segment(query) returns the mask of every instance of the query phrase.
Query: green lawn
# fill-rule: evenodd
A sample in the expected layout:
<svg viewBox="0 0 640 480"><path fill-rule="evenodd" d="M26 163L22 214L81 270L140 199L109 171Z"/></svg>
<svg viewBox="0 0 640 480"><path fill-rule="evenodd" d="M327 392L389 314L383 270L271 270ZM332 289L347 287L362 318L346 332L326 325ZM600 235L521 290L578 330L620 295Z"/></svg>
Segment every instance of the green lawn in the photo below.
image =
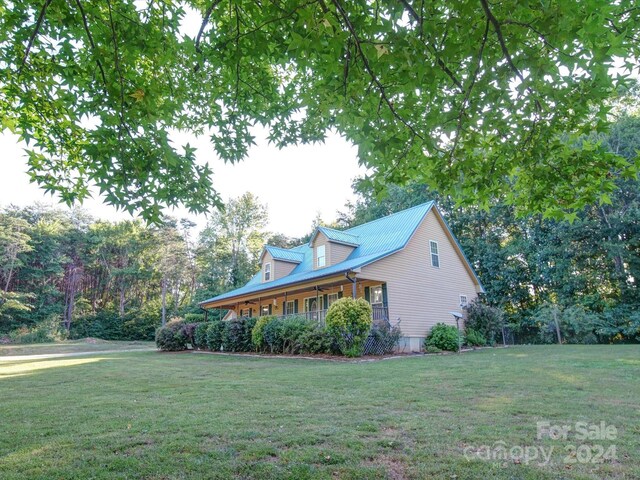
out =
<svg viewBox="0 0 640 480"><path fill-rule="evenodd" d="M363 363L146 352L103 354L31 361L0 361L0 479L140 478L149 479L199 478L334 478L453 479L640 478L640 346L543 346L478 351L461 355L422 356ZM618 430L616 440L591 441L536 439L537 421L572 425L579 421L614 425ZM493 446L500 440L508 447L555 447L550 464L540 466L537 462L466 459L464 453L481 451L483 445ZM564 463L568 444L591 449L616 445L618 458L602 464Z"/></svg>
<svg viewBox="0 0 640 480"><path fill-rule="evenodd" d="M134 341L111 341L95 339L82 339L84 340L63 341L55 343L31 344L24 345L18 344L0 345L0 362L3 356L28 355L54 354L84 352L91 351L95 352L117 350L146 350L150 348L155 348L154 342Z"/></svg>

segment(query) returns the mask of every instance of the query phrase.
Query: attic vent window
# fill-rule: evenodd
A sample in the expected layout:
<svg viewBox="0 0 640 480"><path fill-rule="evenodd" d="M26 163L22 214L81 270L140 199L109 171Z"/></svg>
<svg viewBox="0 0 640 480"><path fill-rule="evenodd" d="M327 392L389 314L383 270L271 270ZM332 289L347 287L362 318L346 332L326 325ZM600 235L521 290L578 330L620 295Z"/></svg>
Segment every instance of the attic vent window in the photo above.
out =
<svg viewBox="0 0 640 480"><path fill-rule="evenodd" d="M439 254L438 243L435 241L431 240L430 243L431 262L432 266L438 268L440 267L439 258Z"/></svg>
<svg viewBox="0 0 640 480"><path fill-rule="evenodd" d="M326 265L325 245L321 245L317 247L316 252L317 262L317 266L318 268L323 267Z"/></svg>
<svg viewBox="0 0 640 480"><path fill-rule="evenodd" d="M266 263L264 269L264 281L269 281L271 278L271 263Z"/></svg>

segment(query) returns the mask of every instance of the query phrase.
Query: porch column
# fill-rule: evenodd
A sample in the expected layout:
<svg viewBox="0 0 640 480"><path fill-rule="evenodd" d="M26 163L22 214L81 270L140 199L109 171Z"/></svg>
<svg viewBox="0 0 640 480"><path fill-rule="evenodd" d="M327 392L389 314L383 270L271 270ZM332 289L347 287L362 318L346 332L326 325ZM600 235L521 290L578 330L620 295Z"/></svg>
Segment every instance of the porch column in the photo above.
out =
<svg viewBox="0 0 640 480"><path fill-rule="evenodd" d="M356 300L357 290L356 286L357 282L357 278L355 276L352 283L352 298Z"/></svg>
<svg viewBox="0 0 640 480"><path fill-rule="evenodd" d="M285 290L284 295L283 311L283 315L287 315L288 314L287 309L287 293Z"/></svg>

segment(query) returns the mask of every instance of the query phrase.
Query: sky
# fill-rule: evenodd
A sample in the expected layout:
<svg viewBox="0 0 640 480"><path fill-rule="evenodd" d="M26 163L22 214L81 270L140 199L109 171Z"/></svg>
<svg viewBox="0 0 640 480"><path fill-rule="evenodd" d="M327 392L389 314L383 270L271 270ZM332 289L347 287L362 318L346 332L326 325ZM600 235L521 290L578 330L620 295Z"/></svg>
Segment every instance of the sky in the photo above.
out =
<svg viewBox="0 0 640 480"><path fill-rule="evenodd" d="M351 188L353 179L364 174L366 170L358 165L356 157L356 148L336 134L330 134L324 144L295 146L280 150L260 138L256 139L257 145L251 148L247 159L235 165L226 164L217 157L207 138L179 138L180 144L189 142L198 149L196 154L198 161L208 162L213 171L214 185L224 200L239 196L248 191L254 193L262 203L267 205L269 216L268 229L272 232L297 237L307 234L317 213L326 221L334 221L338 211L344 211L345 202L355 198ZM29 182L24 146L14 134L0 134L0 207L12 204L23 206L38 202L65 208L58 200ZM130 215L104 203L97 196L84 202L82 206L96 218L108 220L131 219ZM199 230L206 224L206 217L191 215L184 209L165 211L170 215L180 218L189 218L196 222Z"/></svg>

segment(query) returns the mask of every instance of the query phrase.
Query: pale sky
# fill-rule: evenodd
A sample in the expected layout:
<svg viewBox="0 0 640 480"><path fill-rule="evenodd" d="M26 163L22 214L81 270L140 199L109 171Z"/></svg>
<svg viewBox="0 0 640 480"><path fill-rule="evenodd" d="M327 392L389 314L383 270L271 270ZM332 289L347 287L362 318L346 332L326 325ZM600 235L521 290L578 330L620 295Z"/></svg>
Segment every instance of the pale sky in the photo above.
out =
<svg viewBox="0 0 640 480"><path fill-rule="evenodd" d="M301 236L307 233L318 212L325 221L335 220L337 210L343 210L347 200L354 198L351 188L352 179L365 173L365 169L359 166L356 159L356 149L341 137L331 134L325 144L288 147L280 150L260 138L256 138L257 145L250 149L248 159L235 165L226 164L218 158L206 137L199 140L191 138L177 139L180 145L188 141L198 149L196 155L199 162L208 162L213 171L214 185L225 201L249 191L257 195L261 202L267 205L270 219L269 230L275 233L283 233L290 236ZM19 142L16 136L6 133L0 135L0 206L14 204L22 206L38 202L66 207L29 181L24 145ZM119 212L113 207L106 205L97 197L84 202L83 207L96 218L111 220L131 218L126 212ZM175 211L167 210L168 214L178 217L187 217L197 222L200 229L206 222L206 217L192 215L181 209Z"/></svg>

